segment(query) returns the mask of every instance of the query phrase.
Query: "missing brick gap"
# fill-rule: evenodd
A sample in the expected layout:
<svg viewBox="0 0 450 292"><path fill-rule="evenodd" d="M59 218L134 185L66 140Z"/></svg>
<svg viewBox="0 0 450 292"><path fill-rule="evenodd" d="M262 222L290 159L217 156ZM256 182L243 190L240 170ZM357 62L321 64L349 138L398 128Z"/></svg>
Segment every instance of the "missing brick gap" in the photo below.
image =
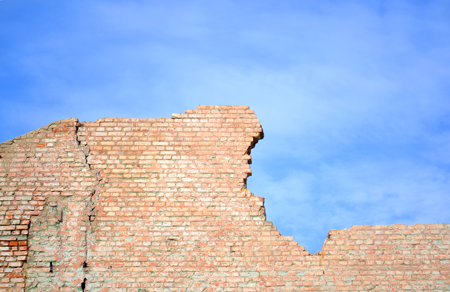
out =
<svg viewBox="0 0 450 292"><path fill-rule="evenodd" d="M81 282L81 287L82 291L87 291L85 290L86 288L87 280L85 277L82 283Z"/></svg>
<svg viewBox="0 0 450 292"><path fill-rule="evenodd" d="M85 273L88 273L89 271L88 266L86 261L84 261L82 266Z"/></svg>
<svg viewBox="0 0 450 292"><path fill-rule="evenodd" d="M78 134L79 134L79 128L81 124L82 123L79 123L78 119L75 125L75 137L77 144L77 146L80 146L81 144Z"/></svg>
<svg viewBox="0 0 450 292"><path fill-rule="evenodd" d="M53 262L50 262L50 273L53 273Z"/></svg>

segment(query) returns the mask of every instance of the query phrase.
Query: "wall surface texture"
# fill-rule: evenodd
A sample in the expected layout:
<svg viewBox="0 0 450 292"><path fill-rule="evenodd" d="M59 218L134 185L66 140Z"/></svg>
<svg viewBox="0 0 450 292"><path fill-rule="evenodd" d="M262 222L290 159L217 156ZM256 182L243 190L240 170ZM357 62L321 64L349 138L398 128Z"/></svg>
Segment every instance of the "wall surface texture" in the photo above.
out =
<svg viewBox="0 0 450 292"><path fill-rule="evenodd" d="M61 120L0 145L0 291L125 291L129 292L176 291L450 291L450 224L369 226L354 226L347 230L331 230L320 253L310 254L289 236L282 236L271 222L265 220L264 199L253 195L246 187L246 180L250 173L250 151L263 136L261 125L254 112L246 106L200 106L183 114L173 114L171 119L146 119L104 118L95 122L79 123L77 119Z"/></svg>

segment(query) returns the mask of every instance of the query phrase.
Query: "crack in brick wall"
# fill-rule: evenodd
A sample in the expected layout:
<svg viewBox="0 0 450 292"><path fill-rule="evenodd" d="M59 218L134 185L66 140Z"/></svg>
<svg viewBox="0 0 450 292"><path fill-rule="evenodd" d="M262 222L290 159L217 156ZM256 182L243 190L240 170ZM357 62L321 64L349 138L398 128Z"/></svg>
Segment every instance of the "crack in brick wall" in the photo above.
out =
<svg viewBox="0 0 450 292"><path fill-rule="evenodd" d="M200 106L183 114L173 114L172 118L144 119L104 118L95 122L79 123L77 119L62 120L0 145L1 226L0 291L126 291L130 292L175 291L370 291L430 290L450 291L449 224L367 226L354 226L347 230L331 230L321 252L312 255L289 236L282 236L265 216L264 199L253 195L247 188L246 181L250 174L251 150L263 136L261 125L254 112L246 106Z"/></svg>
<svg viewBox="0 0 450 292"><path fill-rule="evenodd" d="M84 214L86 202L93 191L96 179L94 174L85 162L85 156L76 138L78 119L68 119L59 121L9 141L0 144L0 156L9 157L7 163L1 160L0 175L0 198L2 222L0 240L1 252L0 277L0 291L75 291L74 287L80 286L84 276L79 266L80 261L84 259L86 244L84 240L85 226ZM64 286L70 287L64 290Z"/></svg>

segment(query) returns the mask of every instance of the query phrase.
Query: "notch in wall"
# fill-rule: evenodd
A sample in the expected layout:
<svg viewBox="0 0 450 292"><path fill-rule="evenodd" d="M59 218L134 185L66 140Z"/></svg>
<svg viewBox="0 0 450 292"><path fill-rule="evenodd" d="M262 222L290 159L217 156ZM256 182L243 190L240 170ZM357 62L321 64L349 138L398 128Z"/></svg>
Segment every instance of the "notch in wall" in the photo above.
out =
<svg viewBox="0 0 450 292"><path fill-rule="evenodd" d="M86 288L87 280L85 277L82 283L81 282L81 287L82 291L86 291Z"/></svg>

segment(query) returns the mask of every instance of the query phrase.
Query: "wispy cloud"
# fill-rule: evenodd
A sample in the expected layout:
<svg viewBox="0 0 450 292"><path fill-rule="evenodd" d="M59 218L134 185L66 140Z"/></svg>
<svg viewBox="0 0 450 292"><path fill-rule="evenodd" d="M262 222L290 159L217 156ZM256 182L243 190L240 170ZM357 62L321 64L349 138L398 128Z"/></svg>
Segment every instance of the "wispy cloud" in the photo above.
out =
<svg viewBox="0 0 450 292"><path fill-rule="evenodd" d="M175 1L165 2L119 1L35 2L16 0L0 3L0 36L6 45L0 47L0 138L6 140L61 118L77 117L83 120L95 120L104 116L139 117L161 117L203 104L249 104L261 120L266 136L253 151L253 177L249 179L250 189L257 195L266 197L268 217L287 235L292 234L311 251L319 250L329 228L345 228L355 224L423 223L448 222L450 218L446 211L448 192L450 125L450 83L450 4L446 1L277 1Z"/></svg>
<svg viewBox="0 0 450 292"><path fill-rule="evenodd" d="M346 163L325 164L313 169L297 170L290 170L288 175L281 178L276 178L269 172L259 169L254 170L258 178L253 181L251 188L257 194L263 194L266 199L268 219L278 222L277 226L283 235L293 235L300 244L304 244L312 252L319 251L329 229L343 229L355 225L389 224L400 223L406 224L448 222L447 209L450 203L448 192L450 185L450 179L448 169L440 169L421 164L415 164L403 161L386 162L368 161L364 163L358 162L346 164Z"/></svg>

